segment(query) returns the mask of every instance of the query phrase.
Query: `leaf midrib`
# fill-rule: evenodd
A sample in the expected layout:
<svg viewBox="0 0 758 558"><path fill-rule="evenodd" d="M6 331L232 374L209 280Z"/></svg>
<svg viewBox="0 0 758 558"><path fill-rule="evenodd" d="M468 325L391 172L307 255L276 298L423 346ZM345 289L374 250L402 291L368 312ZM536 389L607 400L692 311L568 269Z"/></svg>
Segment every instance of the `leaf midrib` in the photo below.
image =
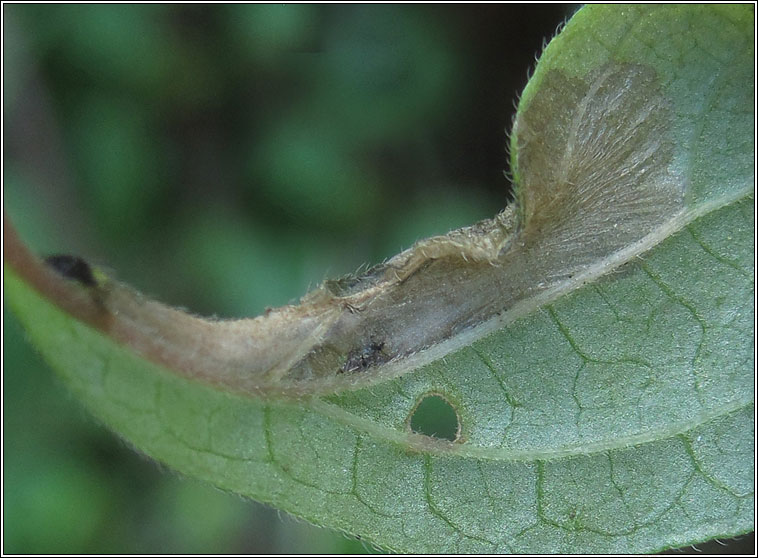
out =
<svg viewBox="0 0 758 558"><path fill-rule="evenodd" d="M364 432L375 438L400 446L405 450L415 450L422 454L431 454L500 461L512 461L529 462L549 460L599 453L661 441L679 436L717 419L739 411L753 404L753 398L738 399L728 404L707 410L688 420L674 422L664 427L650 429L640 433L617 436L612 439L586 443L579 443L554 449L530 449L494 448L440 441L419 434L404 432L394 428L379 424L371 419L360 417L343 409L337 405L315 397L307 405L311 410L348 426Z"/></svg>

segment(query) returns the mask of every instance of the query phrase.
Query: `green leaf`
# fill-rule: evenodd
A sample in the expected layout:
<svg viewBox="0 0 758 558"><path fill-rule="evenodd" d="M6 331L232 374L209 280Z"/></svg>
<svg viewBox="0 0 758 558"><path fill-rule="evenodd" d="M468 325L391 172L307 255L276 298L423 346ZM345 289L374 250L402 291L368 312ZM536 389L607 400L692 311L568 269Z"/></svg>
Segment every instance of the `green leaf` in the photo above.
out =
<svg viewBox="0 0 758 558"><path fill-rule="evenodd" d="M6 295L38 348L97 417L146 454L182 472L390 549L408 552L648 552L746 532L753 528L753 283L753 13L748 6L657 6L590 6L579 11L545 51L521 99L511 144L518 204L491 221L428 240L359 277L327 283L294 306L245 322L205 322L149 301L94 271L59 276L24 253L6 229ZM431 397L448 411L446 435L436 437L416 414Z"/></svg>

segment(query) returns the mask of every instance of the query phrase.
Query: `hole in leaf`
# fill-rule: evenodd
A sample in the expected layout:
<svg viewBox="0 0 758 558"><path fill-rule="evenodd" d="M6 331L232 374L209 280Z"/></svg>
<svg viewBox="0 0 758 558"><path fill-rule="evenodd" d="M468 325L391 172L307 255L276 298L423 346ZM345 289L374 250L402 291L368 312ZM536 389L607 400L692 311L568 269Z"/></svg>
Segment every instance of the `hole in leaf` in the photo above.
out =
<svg viewBox="0 0 758 558"><path fill-rule="evenodd" d="M417 404L411 414L409 422L410 427L413 432L440 439L455 441L460 435L460 424L458 414L449 401L439 394L428 394Z"/></svg>

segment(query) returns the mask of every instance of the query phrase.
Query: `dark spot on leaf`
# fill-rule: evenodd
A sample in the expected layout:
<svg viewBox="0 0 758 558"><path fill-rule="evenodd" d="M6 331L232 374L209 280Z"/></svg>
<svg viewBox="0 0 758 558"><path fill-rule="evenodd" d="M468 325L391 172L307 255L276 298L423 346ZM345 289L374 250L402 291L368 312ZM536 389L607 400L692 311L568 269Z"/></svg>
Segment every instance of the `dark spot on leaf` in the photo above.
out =
<svg viewBox="0 0 758 558"><path fill-rule="evenodd" d="M60 255L58 254L49 256L44 260L46 264L66 278L75 280L84 285L90 287L96 286L97 283L95 279L91 268L88 263L79 257L70 255Z"/></svg>
<svg viewBox="0 0 758 558"><path fill-rule="evenodd" d="M385 342L380 342L370 341L368 344L353 350L349 353L346 361L341 370L343 372L356 372L363 371L372 366L378 365L388 361L390 357L385 351Z"/></svg>
<svg viewBox="0 0 758 558"><path fill-rule="evenodd" d="M458 414L452 404L440 394L427 394L414 408L409 418L409 426L413 432L440 439L455 441L460 438L460 424Z"/></svg>

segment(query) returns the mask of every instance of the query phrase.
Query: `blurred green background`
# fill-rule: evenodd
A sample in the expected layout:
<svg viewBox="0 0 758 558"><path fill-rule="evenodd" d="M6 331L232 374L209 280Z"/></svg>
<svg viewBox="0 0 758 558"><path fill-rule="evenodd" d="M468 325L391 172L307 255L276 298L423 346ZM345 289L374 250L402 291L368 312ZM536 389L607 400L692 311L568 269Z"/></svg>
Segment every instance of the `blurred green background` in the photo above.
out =
<svg viewBox="0 0 758 558"><path fill-rule="evenodd" d="M509 192L505 147L515 102L542 45L574 6L110 5L4 5L4 206L23 236L39 253L79 254L155 298L206 315L241 318L293 301L319 282L391 256L418 239L492 216L505 205ZM33 352L12 315L4 309L3 440L3 550L8 553L357 553L367 551L362 542L297 521L279 512L182 477L141 456L87 415Z"/></svg>

